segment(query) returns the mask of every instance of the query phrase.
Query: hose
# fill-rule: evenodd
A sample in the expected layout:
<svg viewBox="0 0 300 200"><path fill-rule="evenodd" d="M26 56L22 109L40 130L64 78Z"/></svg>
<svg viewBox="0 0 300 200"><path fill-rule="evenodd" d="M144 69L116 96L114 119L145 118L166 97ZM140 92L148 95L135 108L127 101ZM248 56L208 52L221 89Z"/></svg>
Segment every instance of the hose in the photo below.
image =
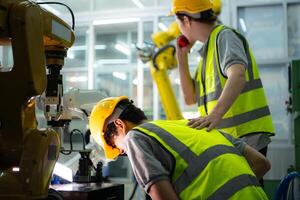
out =
<svg viewBox="0 0 300 200"><path fill-rule="evenodd" d="M300 177L300 174L294 171L290 173L282 179L277 188L274 200L287 200L288 192L290 185L295 178Z"/></svg>

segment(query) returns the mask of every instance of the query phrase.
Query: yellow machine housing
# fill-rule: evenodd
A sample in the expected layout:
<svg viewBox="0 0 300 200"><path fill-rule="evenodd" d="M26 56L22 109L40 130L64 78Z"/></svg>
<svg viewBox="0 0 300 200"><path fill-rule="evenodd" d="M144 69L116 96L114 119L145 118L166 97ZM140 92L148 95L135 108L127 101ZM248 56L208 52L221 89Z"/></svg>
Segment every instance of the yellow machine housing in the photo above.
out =
<svg viewBox="0 0 300 200"><path fill-rule="evenodd" d="M63 59L66 54L67 48L71 47L74 41L74 33L70 27L62 20L51 13L43 9L35 3L30 1L14 0L2 0L0 3L0 40L1 44L12 44L14 66L10 72L0 72L0 90L1 94L0 105L0 199L38 199L47 197L49 185L53 169L59 155L60 141L58 133L51 129L37 130L34 101L34 96L42 94L46 90L47 84L45 66L49 69L49 72L58 70L50 70L54 68L61 68L63 64Z"/></svg>

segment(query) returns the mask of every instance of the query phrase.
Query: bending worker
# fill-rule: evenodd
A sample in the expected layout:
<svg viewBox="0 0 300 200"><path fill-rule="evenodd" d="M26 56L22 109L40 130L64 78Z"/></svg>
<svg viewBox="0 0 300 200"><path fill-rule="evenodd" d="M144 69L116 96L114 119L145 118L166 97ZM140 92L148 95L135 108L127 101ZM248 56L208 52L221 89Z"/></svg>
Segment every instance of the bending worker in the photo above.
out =
<svg viewBox="0 0 300 200"><path fill-rule="evenodd" d="M182 34L186 37L190 44L186 47L181 48L177 46L177 55L182 89L186 103L191 104L198 103L198 109L201 117L191 119L188 124L192 128L200 129L207 127L208 131L217 128L238 138L243 137L244 141L266 156L267 150L267 146L271 141L269 137L274 135L274 129L269 109L260 77L257 64L246 39L239 33L233 29L223 25L217 24L217 17L213 10L213 5L211 0L173 0L172 9L172 13L176 15L177 21ZM203 45L199 52L201 58L194 79L190 74L188 60L188 54L191 48L196 41L201 41Z"/></svg>
<svg viewBox="0 0 300 200"><path fill-rule="evenodd" d="M127 154L134 172L136 178L141 187L150 195L153 200L162 199L238 199L236 200L245 199L250 200L267 199L266 195L260 186L257 179L262 177L270 168L269 161L261 154L245 143L227 134L214 130L208 132L205 130L198 130L188 127L185 120L162 121L148 121L143 111L133 105L131 100L124 96L107 98L102 100L93 108L90 118L90 129L93 137L103 148L107 159L115 159L122 154Z"/></svg>

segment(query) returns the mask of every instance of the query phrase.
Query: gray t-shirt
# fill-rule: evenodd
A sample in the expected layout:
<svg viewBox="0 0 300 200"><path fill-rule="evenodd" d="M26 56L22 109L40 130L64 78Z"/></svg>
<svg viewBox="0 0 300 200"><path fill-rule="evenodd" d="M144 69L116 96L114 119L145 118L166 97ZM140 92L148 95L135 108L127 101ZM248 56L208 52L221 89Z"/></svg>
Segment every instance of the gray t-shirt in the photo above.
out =
<svg viewBox="0 0 300 200"><path fill-rule="evenodd" d="M245 66L246 69L248 65L248 61L244 46L242 41L237 35L237 34L230 29L225 29L220 32L217 41L218 52L219 56L219 60L221 71L227 78L227 69L233 65L234 64L241 64ZM202 57L203 57L208 45L206 42L202 47L199 52Z"/></svg>
<svg viewBox="0 0 300 200"><path fill-rule="evenodd" d="M135 176L137 181L141 187L143 187L147 193L151 185L158 181L163 180L170 180L170 176L172 173L174 165L174 159L172 155L157 141L153 138L145 134L134 130L130 130L127 134L125 138L125 151L129 159ZM232 136L225 133L221 133L230 141L231 141L241 154L244 152L245 144L242 140L233 138Z"/></svg>

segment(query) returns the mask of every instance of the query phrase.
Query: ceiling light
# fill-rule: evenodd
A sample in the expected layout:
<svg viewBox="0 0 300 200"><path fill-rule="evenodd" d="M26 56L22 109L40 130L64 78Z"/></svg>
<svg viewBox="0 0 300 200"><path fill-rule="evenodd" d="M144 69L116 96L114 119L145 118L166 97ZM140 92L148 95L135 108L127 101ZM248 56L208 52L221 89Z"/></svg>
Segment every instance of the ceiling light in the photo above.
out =
<svg viewBox="0 0 300 200"><path fill-rule="evenodd" d="M141 2L140 0L132 0L132 1L136 6L140 8L144 8L144 6Z"/></svg>
<svg viewBox="0 0 300 200"><path fill-rule="evenodd" d="M102 65L107 65L122 64L129 64L130 62L130 60L128 59L99 59L101 60L97 60L96 62L96 66L97 68L97 64Z"/></svg>
<svg viewBox="0 0 300 200"><path fill-rule="evenodd" d="M77 46L72 46L70 49L74 51L79 50L77 51L82 50L86 50L87 48L87 46L85 45L75 45Z"/></svg>
<svg viewBox="0 0 300 200"><path fill-rule="evenodd" d="M117 78L122 80L126 80L127 78L126 74L121 72L113 72L113 76Z"/></svg>
<svg viewBox="0 0 300 200"><path fill-rule="evenodd" d="M125 23L136 22L140 21L140 18L119 18L117 19L111 19L97 20L93 21L93 25L101 25L114 24Z"/></svg>
<svg viewBox="0 0 300 200"><path fill-rule="evenodd" d="M167 31L168 29L168 27L164 24L161 22L158 23L159 28L163 31Z"/></svg>
<svg viewBox="0 0 300 200"><path fill-rule="evenodd" d="M87 50L87 46L85 45L75 45L77 46L72 46L70 49L73 51L82 51ZM102 50L106 49L106 45L95 45L95 49L98 50Z"/></svg>
<svg viewBox="0 0 300 200"><path fill-rule="evenodd" d="M72 77L67 77L67 81L72 82L86 82L87 81L87 77L85 76L70 76Z"/></svg>
<svg viewBox="0 0 300 200"><path fill-rule="evenodd" d="M245 22L243 18L239 18L239 22L242 29L245 34L247 31L246 23Z"/></svg>
<svg viewBox="0 0 300 200"><path fill-rule="evenodd" d="M98 50L102 50L106 49L106 45L95 45L95 49Z"/></svg>
<svg viewBox="0 0 300 200"><path fill-rule="evenodd" d="M138 81L136 77L133 81L134 86L135 85L138 85Z"/></svg>
<svg viewBox="0 0 300 200"><path fill-rule="evenodd" d="M70 51L67 53L67 58L72 59L76 58L75 57L74 53Z"/></svg>
<svg viewBox="0 0 300 200"><path fill-rule="evenodd" d="M20 168L18 167L13 167L12 170L14 172L19 172L20 170Z"/></svg>
<svg viewBox="0 0 300 200"><path fill-rule="evenodd" d="M126 46L122 44L118 43L115 45L115 49L116 49L121 52L128 56L129 56L131 52L130 53L130 49Z"/></svg>

